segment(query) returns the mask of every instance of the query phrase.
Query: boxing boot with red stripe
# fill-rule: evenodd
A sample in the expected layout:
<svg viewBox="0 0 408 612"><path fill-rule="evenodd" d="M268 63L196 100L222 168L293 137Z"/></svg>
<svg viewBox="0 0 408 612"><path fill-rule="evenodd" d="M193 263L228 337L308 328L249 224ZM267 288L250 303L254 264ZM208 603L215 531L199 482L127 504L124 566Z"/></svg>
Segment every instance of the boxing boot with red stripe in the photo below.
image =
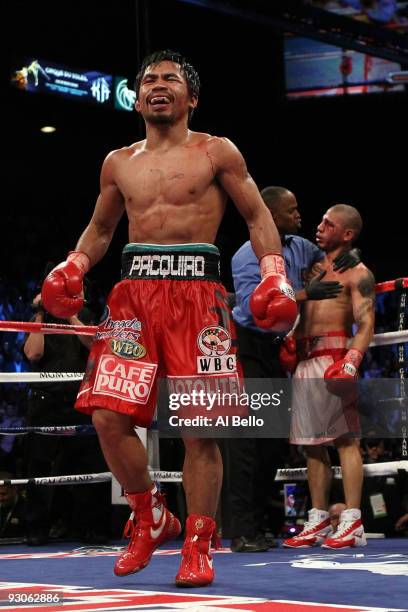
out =
<svg viewBox="0 0 408 612"><path fill-rule="evenodd" d="M339 525L335 533L326 539L322 545L323 548L335 549L339 549L351 547L365 546L367 543L363 525L361 519L361 511L358 509L346 509L341 513Z"/></svg>
<svg viewBox="0 0 408 612"><path fill-rule="evenodd" d="M308 521L305 522L303 530L297 535L284 541L282 546L292 548L303 548L310 547L322 544L326 537L332 533L332 529L328 512L314 508L308 512Z"/></svg>
<svg viewBox="0 0 408 612"><path fill-rule="evenodd" d="M182 552L182 559L179 570L175 581L177 586L182 587L196 587L205 586L211 584L214 578L214 574L212 557L210 553L211 542L213 538L216 527L215 521L211 518L207 516L193 514L187 517L186 528L186 536Z"/></svg>
<svg viewBox="0 0 408 612"><path fill-rule="evenodd" d="M179 521L165 506L163 497L157 490L154 484L151 490L140 493L125 493L126 498L132 510L130 517L125 527L124 536L131 539L126 551L120 555L114 566L114 573L118 576L123 576L140 571L147 566L155 549L166 541L176 538L181 533L181 526Z"/></svg>

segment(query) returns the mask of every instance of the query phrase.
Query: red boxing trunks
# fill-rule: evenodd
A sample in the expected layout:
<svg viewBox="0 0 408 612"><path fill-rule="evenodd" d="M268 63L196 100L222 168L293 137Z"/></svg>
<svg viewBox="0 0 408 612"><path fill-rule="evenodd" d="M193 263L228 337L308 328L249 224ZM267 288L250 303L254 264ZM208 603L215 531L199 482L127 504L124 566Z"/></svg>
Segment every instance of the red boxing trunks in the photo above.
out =
<svg viewBox="0 0 408 612"><path fill-rule="evenodd" d="M238 381L235 332L226 299L226 291L220 282L218 248L209 244L157 245L130 244L124 248L122 260L122 279L111 292L91 350L85 375L79 391L75 407L82 412L92 413L95 408L102 408L129 415L137 426L147 427L152 421L157 399L157 378L167 377L170 390L189 393L197 386L197 390L203 389L203 380L211 392L221 387L224 391L236 391Z"/></svg>

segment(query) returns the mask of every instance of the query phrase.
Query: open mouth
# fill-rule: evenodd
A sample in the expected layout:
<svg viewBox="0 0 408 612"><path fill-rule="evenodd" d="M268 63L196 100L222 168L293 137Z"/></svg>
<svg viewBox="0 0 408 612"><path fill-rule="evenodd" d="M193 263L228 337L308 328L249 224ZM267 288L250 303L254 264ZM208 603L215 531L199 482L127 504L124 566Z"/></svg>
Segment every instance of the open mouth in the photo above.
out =
<svg viewBox="0 0 408 612"><path fill-rule="evenodd" d="M158 95L151 97L149 101L150 105L155 106L160 106L168 104L170 104L170 99L168 96L160 95L161 96Z"/></svg>

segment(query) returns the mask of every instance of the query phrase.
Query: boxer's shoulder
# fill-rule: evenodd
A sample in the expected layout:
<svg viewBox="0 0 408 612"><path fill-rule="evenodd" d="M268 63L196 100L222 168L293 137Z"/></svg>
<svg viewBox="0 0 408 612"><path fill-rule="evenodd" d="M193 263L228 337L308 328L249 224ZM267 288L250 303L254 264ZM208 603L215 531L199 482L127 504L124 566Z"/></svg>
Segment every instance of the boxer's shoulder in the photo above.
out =
<svg viewBox="0 0 408 612"><path fill-rule="evenodd" d="M372 272L366 265L361 262L356 266L346 271L342 275L347 275L347 279L350 284L356 286L360 291L368 294L374 292L375 288L375 278Z"/></svg>
<svg viewBox="0 0 408 612"><path fill-rule="evenodd" d="M350 278L351 278L357 281L362 278L367 278L365 277L372 279L374 282L374 276L370 269L363 263L361 261L358 265L346 271L349 274Z"/></svg>
<svg viewBox="0 0 408 612"><path fill-rule="evenodd" d="M210 136L207 141L206 145L208 154L213 161L213 162L218 169L229 170L245 169L246 165L241 153L234 143L229 138L220 136Z"/></svg>

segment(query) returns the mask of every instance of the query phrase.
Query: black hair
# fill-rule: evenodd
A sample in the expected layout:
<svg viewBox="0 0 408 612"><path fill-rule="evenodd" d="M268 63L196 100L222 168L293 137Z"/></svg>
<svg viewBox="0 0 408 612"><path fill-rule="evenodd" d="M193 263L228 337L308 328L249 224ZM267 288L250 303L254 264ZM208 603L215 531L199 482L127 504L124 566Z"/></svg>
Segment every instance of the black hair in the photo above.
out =
<svg viewBox="0 0 408 612"><path fill-rule="evenodd" d="M268 186L263 189L260 193L266 205L272 214L276 214L277 210L283 199L288 194L290 194L289 190L283 187L279 186Z"/></svg>
<svg viewBox="0 0 408 612"><path fill-rule="evenodd" d="M179 64L182 72L186 80L190 96L198 97L200 89L200 78L195 68L180 53L168 49L156 51L145 57L135 79L134 88L137 99L139 96L139 92L142 79L148 66L157 64L164 61L168 61ZM191 119L194 109L190 109L189 119Z"/></svg>

